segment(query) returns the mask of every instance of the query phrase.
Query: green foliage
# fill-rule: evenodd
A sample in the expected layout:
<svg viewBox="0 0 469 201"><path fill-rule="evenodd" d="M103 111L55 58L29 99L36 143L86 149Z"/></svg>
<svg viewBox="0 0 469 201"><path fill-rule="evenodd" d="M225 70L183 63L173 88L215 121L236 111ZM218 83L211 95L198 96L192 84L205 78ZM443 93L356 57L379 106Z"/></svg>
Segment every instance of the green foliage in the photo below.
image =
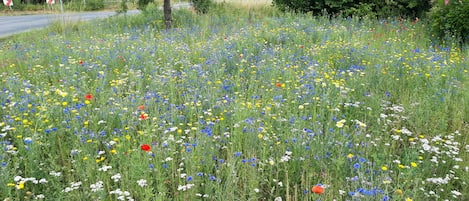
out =
<svg viewBox="0 0 469 201"><path fill-rule="evenodd" d="M104 8L104 0L86 0L85 9L87 11L91 11L100 10Z"/></svg>
<svg viewBox="0 0 469 201"><path fill-rule="evenodd" d="M44 10L45 6L40 4L34 4L30 3L30 4L21 3L21 1L19 0L13 0L13 5L11 8L15 11L35 11ZM7 10L10 8L7 8L1 1L0 6L0 10Z"/></svg>
<svg viewBox="0 0 469 201"><path fill-rule="evenodd" d="M389 0L385 1L381 0L367 0L363 1L359 0L273 0L274 5L283 11L290 11L304 13L311 12L315 15L330 14L336 15L355 16L363 17L364 16L373 16L383 17L396 16L419 17L423 16L430 8L430 0Z"/></svg>
<svg viewBox="0 0 469 201"><path fill-rule="evenodd" d="M435 36L436 36L440 39L453 38L453 40L464 43L469 41L469 0L450 0L446 6L444 0L439 0L441 1L436 2L430 13L430 18L432 22L432 30Z"/></svg>
<svg viewBox="0 0 469 201"><path fill-rule="evenodd" d="M82 11L93 11L100 10L104 8L104 0L88 0L82 1L84 0L80 0L76 1L71 1L65 5L67 10Z"/></svg>
<svg viewBox="0 0 469 201"><path fill-rule="evenodd" d="M68 34L74 32L78 32L82 27L83 22L79 21L63 21L59 20L54 22L53 22L49 25L48 30L54 33L61 34Z"/></svg>
<svg viewBox="0 0 469 201"><path fill-rule="evenodd" d="M162 13L159 8L159 5L154 2L152 2L148 4L142 11L142 12L144 15L145 16L158 16L159 18L160 14L162 17Z"/></svg>
<svg viewBox="0 0 469 201"><path fill-rule="evenodd" d="M74 2L69 2L65 4L65 10L80 11L86 10L85 9L84 5L82 1L72 1Z"/></svg>
<svg viewBox="0 0 469 201"><path fill-rule="evenodd" d="M150 2L151 3L155 1L153 0L138 0L138 9L142 10L146 8Z"/></svg>
<svg viewBox="0 0 469 201"><path fill-rule="evenodd" d="M350 7L350 8L345 10L344 13L347 16L368 17L370 17L373 18L378 14L373 11L374 4L366 3L358 3L360 4L354 7Z"/></svg>
<svg viewBox="0 0 469 201"><path fill-rule="evenodd" d="M128 9L127 2L127 0L121 0L120 8L121 9L116 12L120 13L126 13Z"/></svg>
<svg viewBox="0 0 469 201"><path fill-rule="evenodd" d="M193 6L197 13L201 14L205 14L209 12L210 8L212 5L213 4L212 0L191 0L191 2L193 5Z"/></svg>

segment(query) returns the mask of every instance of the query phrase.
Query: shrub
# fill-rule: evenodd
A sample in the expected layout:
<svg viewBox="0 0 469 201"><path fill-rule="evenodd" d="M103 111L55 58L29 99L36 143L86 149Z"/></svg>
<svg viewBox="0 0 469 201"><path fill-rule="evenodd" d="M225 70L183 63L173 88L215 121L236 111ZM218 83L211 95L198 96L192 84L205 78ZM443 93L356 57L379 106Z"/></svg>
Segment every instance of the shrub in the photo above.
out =
<svg viewBox="0 0 469 201"><path fill-rule="evenodd" d="M127 2L127 0L122 0L120 4L120 10L117 11L117 13L125 13L123 14L127 13L128 9Z"/></svg>
<svg viewBox="0 0 469 201"><path fill-rule="evenodd" d="M375 6L374 4L366 3L359 3L357 6L349 8L344 11L344 13L346 16L363 17L368 17L373 18L377 16L376 12L374 12L373 7Z"/></svg>
<svg viewBox="0 0 469 201"><path fill-rule="evenodd" d="M213 3L211 0L191 0L193 6L197 13L202 14L206 14L209 10Z"/></svg>
<svg viewBox="0 0 469 201"><path fill-rule="evenodd" d="M469 42L469 21L466 19L469 19L469 0L451 0L447 1L443 0L438 0L440 1L435 2L433 7L430 13L430 18L432 21L432 30L435 36L441 39L449 38L453 38L459 42L464 43Z"/></svg>
<svg viewBox="0 0 469 201"><path fill-rule="evenodd" d="M274 5L283 11L290 11L304 13L311 12L315 15L321 15L324 13L339 15L354 16L375 16L382 17L397 16L418 17L422 17L431 8L430 0L389 0L385 1L381 0L307 0L273 0Z"/></svg>
<svg viewBox="0 0 469 201"><path fill-rule="evenodd" d="M89 11L100 10L104 8L104 0L87 0L86 3L85 10Z"/></svg>
<svg viewBox="0 0 469 201"><path fill-rule="evenodd" d="M138 9L142 10L147 7L148 4L154 1L152 0L138 0Z"/></svg>

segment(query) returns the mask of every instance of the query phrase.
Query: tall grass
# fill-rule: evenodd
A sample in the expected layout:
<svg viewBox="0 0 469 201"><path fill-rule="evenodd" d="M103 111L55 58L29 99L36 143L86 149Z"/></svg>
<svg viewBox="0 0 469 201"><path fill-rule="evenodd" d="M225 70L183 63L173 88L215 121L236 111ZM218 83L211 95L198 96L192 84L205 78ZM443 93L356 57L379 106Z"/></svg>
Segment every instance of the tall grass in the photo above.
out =
<svg viewBox="0 0 469 201"><path fill-rule="evenodd" d="M15 200L37 199L59 200L319 200L467 200L468 160L467 130L468 113L468 49L432 45L425 23L397 20L375 21L348 19L329 19L298 15L258 15L254 17L242 9L219 7L231 11L198 16L183 10L175 11L176 28L167 32L162 27L161 14L150 10L144 15L115 17L70 29L58 33L52 29L37 33L35 38L20 36L1 42L0 78L2 85L0 96L1 109L0 199ZM310 191L317 185L325 189L320 195Z"/></svg>

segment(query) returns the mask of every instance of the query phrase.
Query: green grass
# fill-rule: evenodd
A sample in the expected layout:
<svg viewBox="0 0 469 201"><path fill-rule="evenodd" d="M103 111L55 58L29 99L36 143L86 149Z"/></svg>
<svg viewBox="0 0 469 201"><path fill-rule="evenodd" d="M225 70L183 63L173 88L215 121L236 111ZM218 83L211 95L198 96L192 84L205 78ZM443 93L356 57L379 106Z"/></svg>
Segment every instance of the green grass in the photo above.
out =
<svg viewBox="0 0 469 201"><path fill-rule="evenodd" d="M254 7L249 10L223 3L211 14L198 16L189 11L173 11L175 29L165 31L160 11L150 11L134 16L118 16L88 24L75 23L55 24L48 29L12 37L0 42L0 78L2 89L0 96L1 162L0 199L19 200L35 199L54 200L223 200L273 200L279 197L286 200L467 200L469 160L467 138L469 115L468 49L450 45L433 45L425 22L389 20L383 21L344 19L328 19L303 15L281 14L269 7ZM310 193L313 185L322 185L326 190L321 194ZM142 150L142 145L150 145L150 150Z"/></svg>

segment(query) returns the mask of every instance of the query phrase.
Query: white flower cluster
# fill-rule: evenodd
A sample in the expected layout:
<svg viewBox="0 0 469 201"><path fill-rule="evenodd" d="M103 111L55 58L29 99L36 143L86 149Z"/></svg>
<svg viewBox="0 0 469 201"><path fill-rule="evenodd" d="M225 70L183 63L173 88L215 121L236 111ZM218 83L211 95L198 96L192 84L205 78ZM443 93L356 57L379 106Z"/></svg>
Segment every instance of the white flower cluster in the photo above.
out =
<svg viewBox="0 0 469 201"><path fill-rule="evenodd" d="M62 174L63 173L59 172L52 171L48 174L56 177L60 177Z"/></svg>
<svg viewBox="0 0 469 201"><path fill-rule="evenodd" d="M137 181L137 183L140 187L144 187L147 186L147 181L145 179L141 179Z"/></svg>
<svg viewBox="0 0 469 201"><path fill-rule="evenodd" d="M197 193L196 196L201 197L208 198L209 196L210 195L206 194Z"/></svg>
<svg viewBox="0 0 469 201"><path fill-rule="evenodd" d="M196 185L193 184L188 184L184 185L178 185L178 186L177 190L180 191L185 191L193 187L194 186Z"/></svg>
<svg viewBox="0 0 469 201"><path fill-rule="evenodd" d="M104 186L104 182L103 181L99 181L94 184L92 184L91 183L90 188L92 192L102 191Z"/></svg>
<svg viewBox="0 0 469 201"><path fill-rule="evenodd" d="M43 178L39 180L35 179L37 178L32 177L28 178L24 178L20 176L15 176L14 179L15 182L30 182L34 184L39 184L37 183L44 184L49 182L44 178Z"/></svg>
<svg viewBox="0 0 469 201"><path fill-rule="evenodd" d="M117 200L124 200L133 201L135 200L131 197L129 192L127 191L123 191L119 189L117 189L113 191L108 192L110 193L108 194L113 194L117 195Z"/></svg>
<svg viewBox="0 0 469 201"><path fill-rule="evenodd" d="M119 182L121 178L121 175L122 174L118 173L116 174L112 176L111 175L111 179L115 182Z"/></svg>
<svg viewBox="0 0 469 201"><path fill-rule="evenodd" d="M286 151L284 155L281 157L280 162L280 163L287 162L291 159L292 152L290 151Z"/></svg>
<svg viewBox="0 0 469 201"><path fill-rule="evenodd" d="M73 191L79 189L82 184L82 182L71 182L70 185L70 187L66 187L63 191L62 189L62 192L66 192L65 193Z"/></svg>
<svg viewBox="0 0 469 201"><path fill-rule="evenodd" d="M112 169L112 166L107 166L106 165L102 166L102 167L98 169L98 171L102 171L105 172L110 169Z"/></svg>

